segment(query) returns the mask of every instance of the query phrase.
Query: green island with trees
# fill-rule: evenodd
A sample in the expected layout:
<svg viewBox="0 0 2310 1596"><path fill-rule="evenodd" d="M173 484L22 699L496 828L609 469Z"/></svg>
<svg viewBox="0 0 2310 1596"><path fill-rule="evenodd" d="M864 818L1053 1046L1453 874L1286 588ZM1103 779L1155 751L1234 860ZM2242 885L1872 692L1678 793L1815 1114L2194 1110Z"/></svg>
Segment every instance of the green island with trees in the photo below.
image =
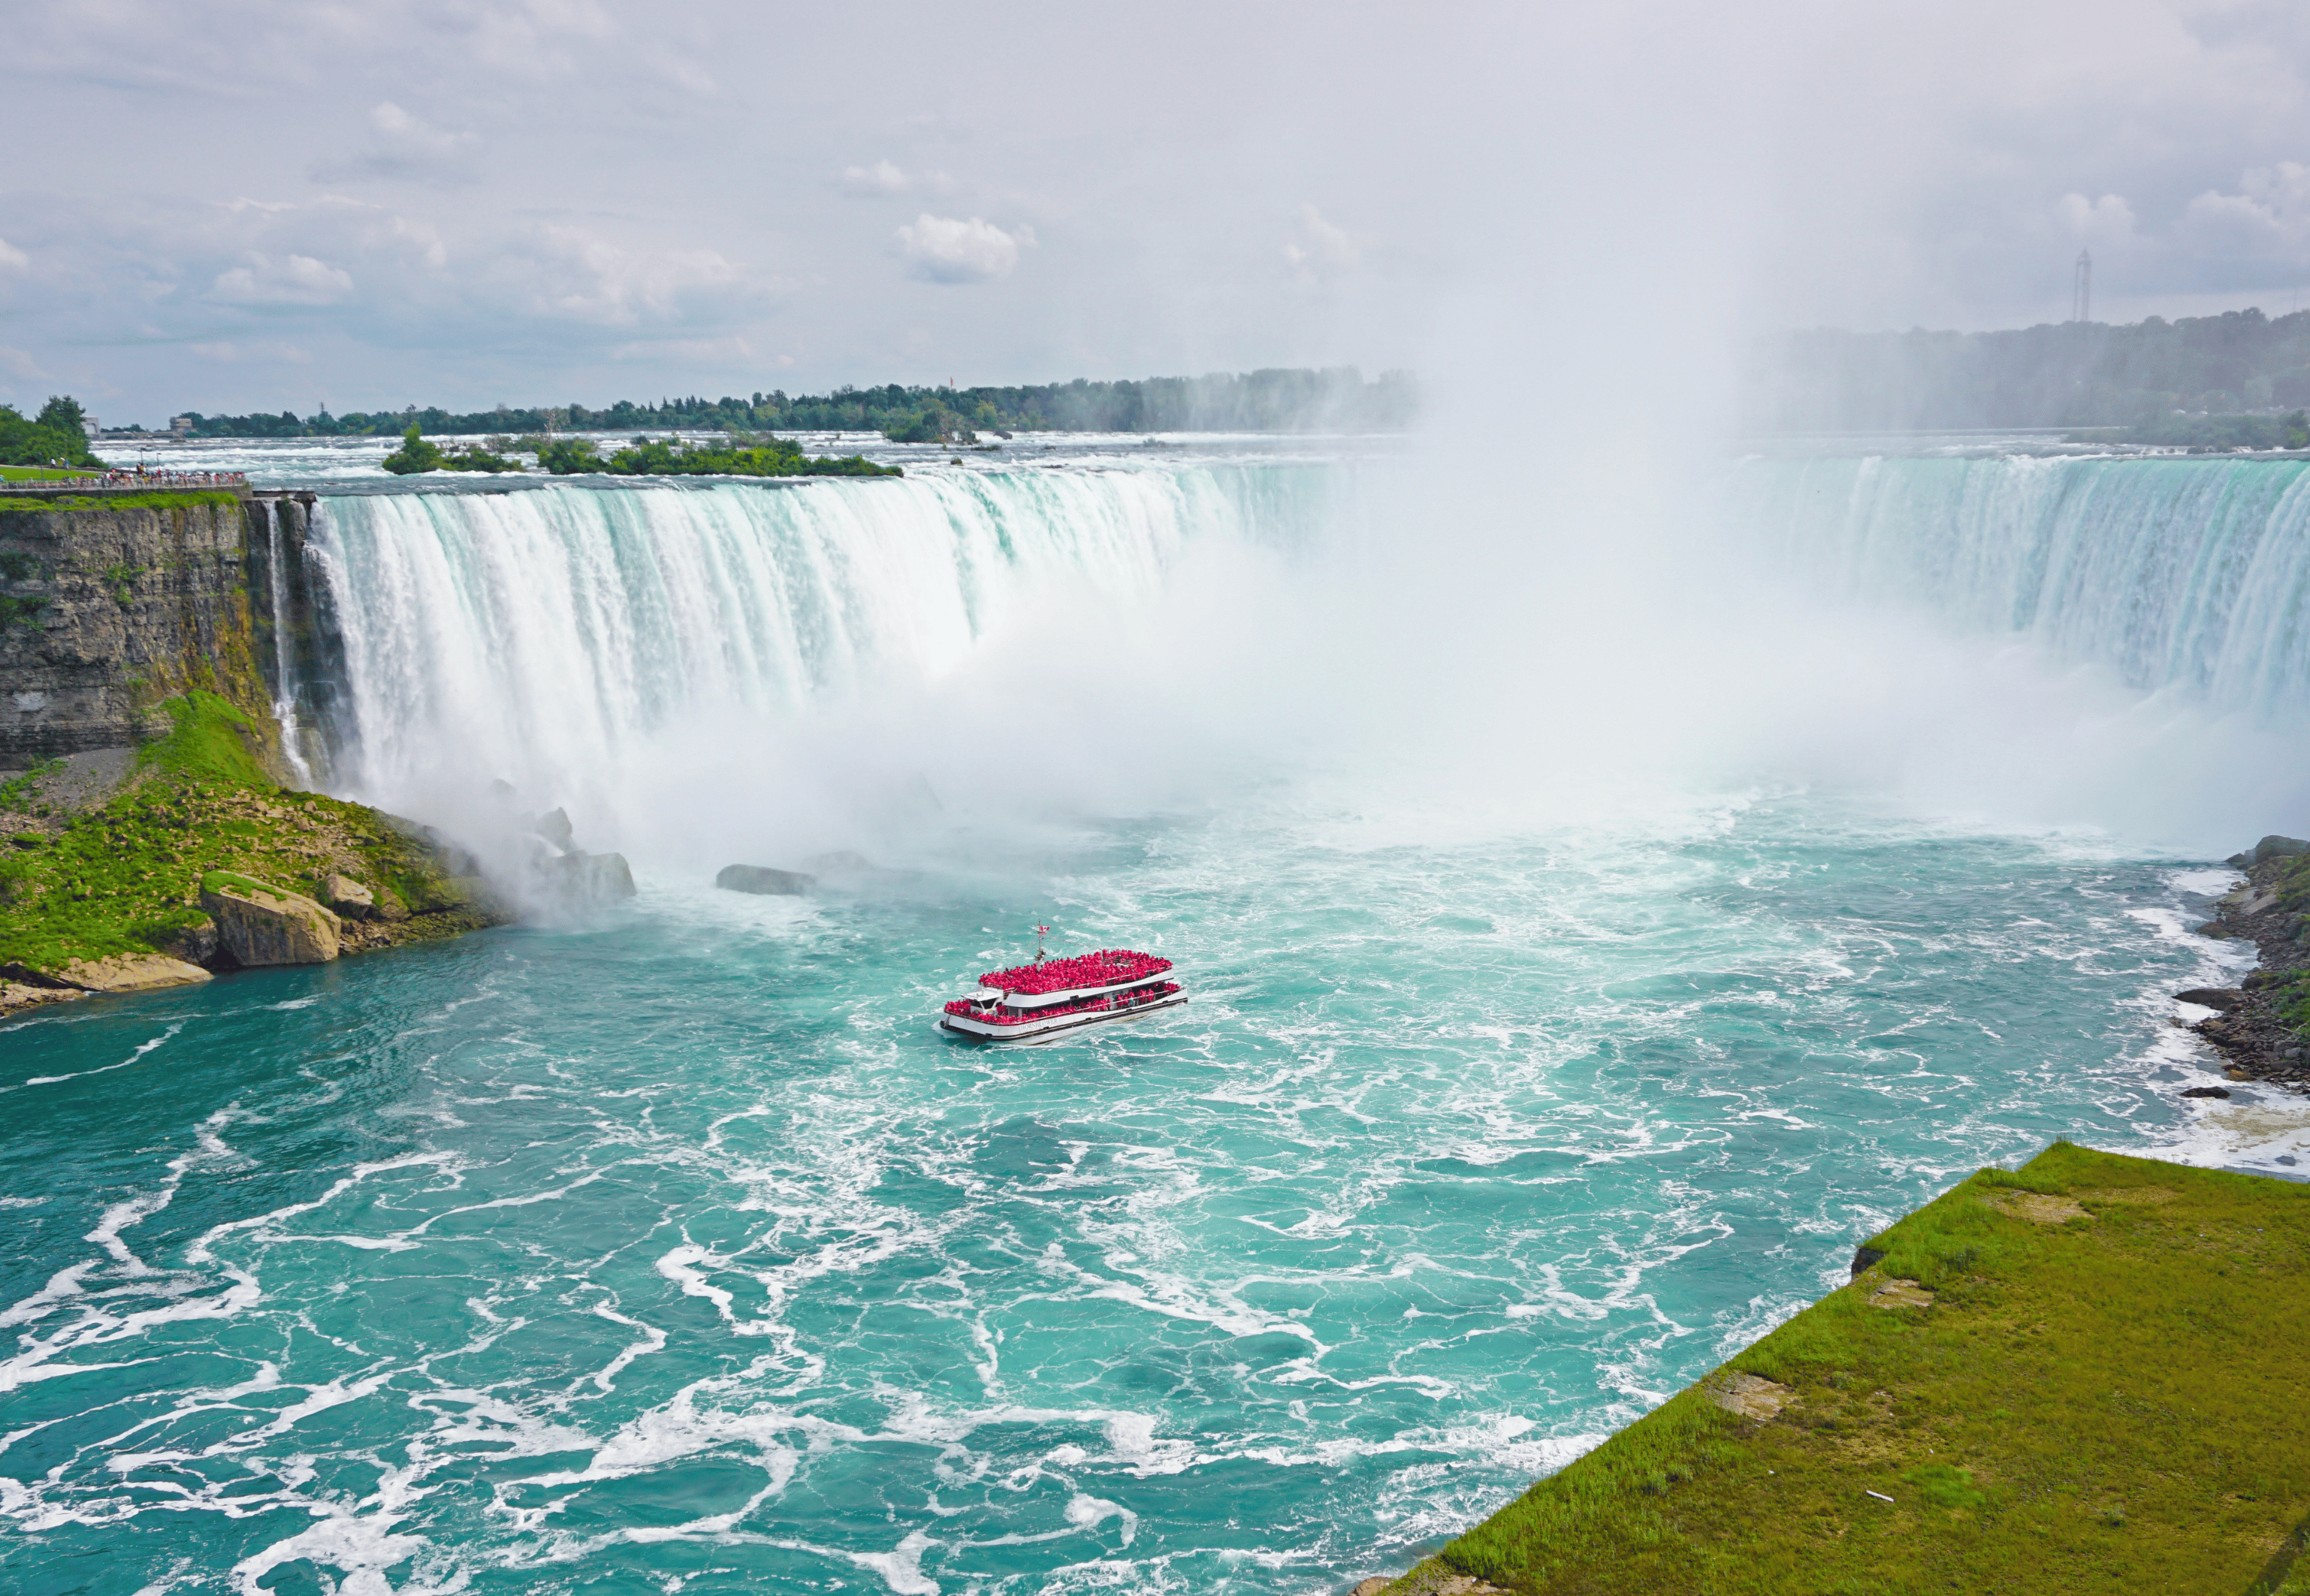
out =
<svg viewBox="0 0 2310 1596"><path fill-rule="evenodd" d="M459 450L446 451L425 438L413 422L405 432L402 447L381 463L386 470L400 475L440 470L494 473L525 469L511 451L525 451L534 455L539 468L554 475L722 475L756 477L838 476L875 477L904 475L901 467L879 465L860 455L812 457L790 439L737 432L716 443L636 437L630 445L604 455L592 438L532 436L516 439L497 436Z"/></svg>

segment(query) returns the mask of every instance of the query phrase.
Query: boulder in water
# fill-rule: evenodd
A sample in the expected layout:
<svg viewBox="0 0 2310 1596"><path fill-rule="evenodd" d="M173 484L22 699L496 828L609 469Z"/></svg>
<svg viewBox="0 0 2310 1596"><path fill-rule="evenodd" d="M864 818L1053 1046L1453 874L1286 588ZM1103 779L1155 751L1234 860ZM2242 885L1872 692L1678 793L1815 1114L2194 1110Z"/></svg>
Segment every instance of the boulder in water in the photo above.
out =
<svg viewBox="0 0 2310 1596"><path fill-rule="evenodd" d="M2195 988L2175 993L2176 1001L2207 1007L2226 1012L2235 1008L2243 1002L2244 993L2237 989Z"/></svg>
<svg viewBox="0 0 2310 1596"><path fill-rule="evenodd" d="M339 956L342 923L334 912L308 898L226 872L213 872L204 877L201 906L215 923L221 954L243 967L312 964L334 960Z"/></svg>
<svg viewBox="0 0 2310 1596"><path fill-rule="evenodd" d="M570 854L546 863L550 873L558 874L571 903L582 906L595 905L636 896L636 888L628 863L620 854Z"/></svg>
<svg viewBox="0 0 2310 1596"><path fill-rule="evenodd" d="M816 884L813 876L803 873L752 865L733 864L719 871L715 884L719 889L760 895L803 895Z"/></svg>
<svg viewBox="0 0 2310 1596"><path fill-rule="evenodd" d="M523 816L520 822L525 830L546 841L565 854L575 853L574 830L565 809L558 807L542 816Z"/></svg>

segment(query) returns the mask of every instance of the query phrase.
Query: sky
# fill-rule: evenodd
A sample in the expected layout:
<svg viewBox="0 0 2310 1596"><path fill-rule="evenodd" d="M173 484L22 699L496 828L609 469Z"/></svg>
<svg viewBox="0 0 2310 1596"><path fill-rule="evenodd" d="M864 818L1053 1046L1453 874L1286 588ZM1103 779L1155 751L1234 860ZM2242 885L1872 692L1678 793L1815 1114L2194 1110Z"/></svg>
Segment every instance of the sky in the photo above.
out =
<svg viewBox="0 0 2310 1596"><path fill-rule="evenodd" d="M1500 401L1558 367L1611 388L1606 353L1625 344L1632 395L1777 327L2014 326L2064 318L2079 248L2095 253L2097 320L2296 307L2310 280L2310 7L2264 3L1911 4L1283 5L610 5L586 0L19 0L0 69L14 154L0 181L0 403L72 392L109 423L158 425L176 411L467 408L904 382L1012 383L1332 364L1411 369Z"/></svg>

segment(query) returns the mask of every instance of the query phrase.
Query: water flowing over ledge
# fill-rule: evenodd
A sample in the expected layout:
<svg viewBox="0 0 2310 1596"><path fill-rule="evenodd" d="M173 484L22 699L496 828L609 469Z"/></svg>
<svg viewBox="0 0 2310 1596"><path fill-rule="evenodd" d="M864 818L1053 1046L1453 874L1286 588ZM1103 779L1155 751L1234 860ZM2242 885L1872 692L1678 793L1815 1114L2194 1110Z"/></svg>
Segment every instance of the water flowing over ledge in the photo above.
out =
<svg viewBox="0 0 2310 1596"><path fill-rule="evenodd" d="M2310 710L2310 497L2301 460L2004 457L1986 459L1880 458L1744 461L1726 477L1731 511L1743 532L1845 597L1920 605L1963 630L2024 635L2063 658L2108 666L2137 690L2183 689L2216 709L2288 721Z"/></svg>
<svg viewBox="0 0 2310 1596"><path fill-rule="evenodd" d="M519 779L552 780L608 762L672 718L792 708L847 693L876 679L934 680L956 667L982 640L1033 620L1038 600L1073 587L1120 598L1151 594L1192 537L1288 542L1305 536L1326 494L1324 467L991 473L786 487L555 487L511 494L412 494L323 499L311 547L340 629L344 683L338 777L366 792L395 793L450 751Z"/></svg>

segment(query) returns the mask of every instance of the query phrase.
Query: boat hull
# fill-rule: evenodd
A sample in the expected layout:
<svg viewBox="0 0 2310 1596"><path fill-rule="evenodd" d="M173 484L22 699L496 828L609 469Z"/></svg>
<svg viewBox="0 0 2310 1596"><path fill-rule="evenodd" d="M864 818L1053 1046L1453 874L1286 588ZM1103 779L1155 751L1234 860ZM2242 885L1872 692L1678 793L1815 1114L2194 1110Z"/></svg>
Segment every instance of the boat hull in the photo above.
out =
<svg viewBox="0 0 2310 1596"><path fill-rule="evenodd" d="M949 1037L979 1045L1033 1045L1047 1043L1093 1026L1133 1019L1186 1003L1187 994L1183 992L1131 1008L1092 1013L1070 1013L1045 1021L1029 1021L1002 1028L997 1034L953 1023L949 1017L942 1016L934 1021L934 1028Z"/></svg>

